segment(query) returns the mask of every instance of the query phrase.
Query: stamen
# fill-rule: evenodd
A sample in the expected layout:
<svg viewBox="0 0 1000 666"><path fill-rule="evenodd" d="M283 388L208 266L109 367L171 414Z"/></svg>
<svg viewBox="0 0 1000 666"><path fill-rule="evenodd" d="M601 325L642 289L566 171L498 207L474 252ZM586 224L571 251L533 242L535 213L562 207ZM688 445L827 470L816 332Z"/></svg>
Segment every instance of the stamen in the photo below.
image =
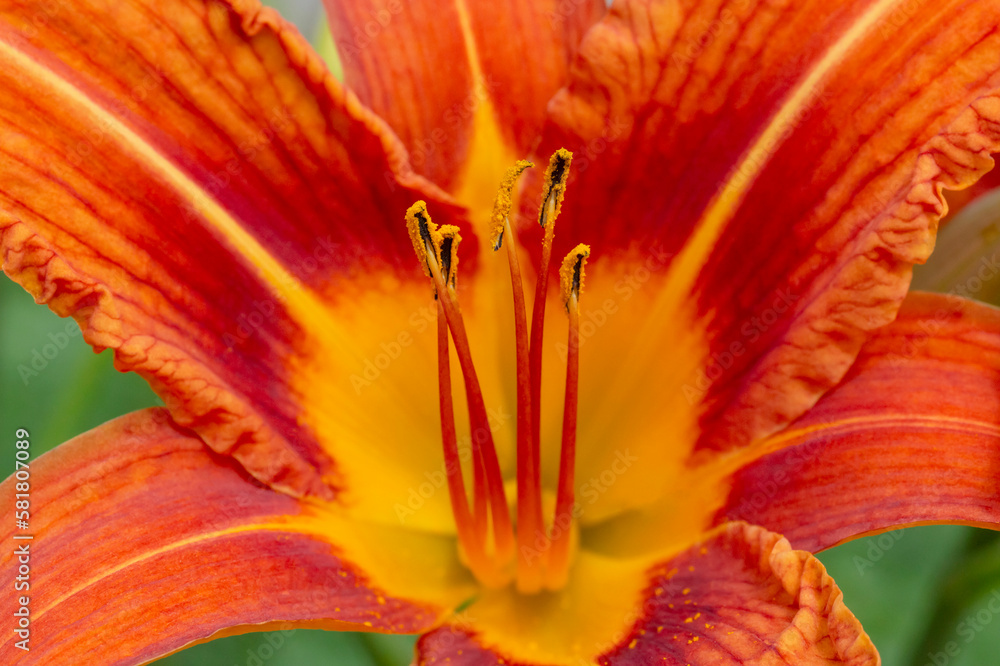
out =
<svg viewBox="0 0 1000 666"><path fill-rule="evenodd" d="M486 480L474 478L474 494L477 499L488 495L494 530L495 559L493 563L494 571L502 573L513 554L514 543L512 527L499 464L479 381L473 364L465 326L453 290L449 288L442 273L441 248L444 238L430 219L424 201L419 201L407 210L406 222L415 250L434 282L439 300L452 335L465 382L467 403L471 428L474 460L473 468L481 464ZM476 519L480 517L481 511L476 506ZM452 257L450 266L457 266Z"/></svg>
<svg viewBox="0 0 1000 666"><path fill-rule="evenodd" d="M566 257L559 272L563 299L569 314L568 362L556 510L550 531L543 516L540 459L541 363L545 307L555 223L564 196L572 154L562 148L550 157L538 221L544 229L542 255L530 330L528 321L515 233L509 218L517 177L532 164L523 160L507 171L494 203L491 240L495 251L500 249L506 236L513 299L517 380L517 546L516 587L524 594L563 587L567 580L575 533L573 529L574 477L579 365L579 301L589 247L581 244ZM515 538L497 454L456 291L459 229L448 225L438 228L431 220L424 202L419 201L407 210L406 220L413 247L425 273L432 278L438 307L438 343L441 428L448 486L460 549L470 570L486 587L501 587L512 581ZM467 493L458 451L451 380L449 332L463 374L472 438L472 506ZM539 536L547 543L538 551L534 548ZM488 537L492 523L492 549Z"/></svg>
<svg viewBox="0 0 1000 666"><path fill-rule="evenodd" d="M439 252L444 275L450 292L456 288L458 260L457 248L462 239L458 227L451 225L442 225L439 230L441 240ZM488 525L488 515L489 506L483 467L478 459L474 459L473 466L474 511L475 515L473 522L474 533L478 544L484 544ZM451 402L450 375L450 360L446 353L442 356L442 343L447 353L448 336L446 319L440 299L438 299L439 360L439 372L446 373L438 385L442 385L446 380L448 387L448 401ZM458 473L461 481L461 470L459 466ZM452 418L452 429L454 429L454 423ZM446 466L448 462L446 449ZM464 483L462 489L464 498Z"/></svg>
<svg viewBox="0 0 1000 666"><path fill-rule="evenodd" d="M551 259L555 222L560 211L573 154L563 147L551 155L544 177L543 193L539 213L539 223L544 229L541 260L536 286L531 324L529 352L530 400L532 408L530 464L534 474L531 482L540 488L541 386L543 338L549 268ZM544 528L543 518L538 527Z"/></svg>
<svg viewBox="0 0 1000 666"><path fill-rule="evenodd" d="M560 589L567 583L570 560L573 506L575 499L575 468L579 367L579 300L584 278L584 265L591 249L586 245L580 244L566 256L560 269L562 295L569 317L567 368L560 463L555 515L547 571L547 588L554 590Z"/></svg>
<svg viewBox="0 0 1000 666"><path fill-rule="evenodd" d="M517 586L521 592L535 592L542 588L542 564L531 546L535 536L543 533L544 524L542 514L540 476L537 463L533 457L532 434L532 408L529 369L528 325L516 239L509 220L509 213L512 207L512 192L518 176L532 164L522 159L508 170L496 196L492 217L494 250L500 250L505 233L509 240L507 246L514 305L517 385L517 537L519 554L518 561Z"/></svg>

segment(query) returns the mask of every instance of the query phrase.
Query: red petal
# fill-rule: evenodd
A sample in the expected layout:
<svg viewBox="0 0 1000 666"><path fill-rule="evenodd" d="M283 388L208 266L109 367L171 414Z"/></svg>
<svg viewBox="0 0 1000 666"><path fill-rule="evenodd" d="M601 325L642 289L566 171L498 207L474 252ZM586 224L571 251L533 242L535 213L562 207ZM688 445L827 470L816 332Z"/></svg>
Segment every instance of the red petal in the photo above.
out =
<svg viewBox="0 0 1000 666"><path fill-rule="evenodd" d="M820 562L806 552L792 550L785 538L758 527L737 523L723 527L700 544L652 568L648 573L649 583L639 604L615 645L607 647L594 661L605 666L636 666L659 663L717 666L752 664L823 664L878 665L878 654L852 613L844 606L841 593ZM491 664L526 666L530 663L508 658L502 646L486 649L469 631L459 627L441 628L423 637L418 644L418 663L422 666L445 664L452 666L477 666Z"/></svg>
<svg viewBox="0 0 1000 666"><path fill-rule="evenodd" d="M20 564L14 546L28 547L29 619L31 663L139 664L213 636L263 629L275 622L330 629L413 633L435 625L442 606L394 597L377 587L309 518L309 506L253 482L230 461L211 453L197 438L175 426L164 409L134 413L98 427L30 463L30 529L15 531L6 526L1 537L11 546L0 555L4 580L13 580ZM13 663L27 655L14 645L21 638L8 631L0 648L0 662ZM14 497L16 479L12 476L0 485L4 497ZM34 536L31 540L12 540L14 534ZM428 567L421 576L436 575Z"/></svg>
<svg viewBox="0 0 1000 666"><path fill-rule="evenodd" d="M900 525L929 522L978 524L995 528L1000 522L1000 391L1000 311L955 297L914 293L906 301L898 319L869 341L843 383L825 396L806 416L761 446L781 449L738 471L728 502L718 515L754 521L785 534L796 547L816 551L861 534Z"/></svg>
<svg viewBox="0 0 1000 666"><path fill-rule="evenodd" d="M310 314L324 309L322 292L338 296L358 271L412 274L413 254L401 229L402 212L416 198L438 192L416 177L396 178L403 165L403 149L390 131L337 83L294 28L252 0L204 3L143 1L126 5L96 0L88 3L7 2L0 11L0 176L0 237L5 271L60 315L78 318L91 345L114 348L119 369L139 371L165 399L179 423L196 430L214 449L234 455L260 479L291 492L329 496L333 465L314 439L297 421L297 409L287 391L284 361L302 343Z"/></svg>
<svg viewBox="0 0 1000 666"><path fill-rule="evenodd" d="M363 102L388 121L410 151L415 169L452 192L478 175L468 167L475 156L492 162L497 178L489 185L494 191L508 162L522 156L535 144L544 121L547 101L564 84L569 64L584 33L605 11L604 0L547 0L488 2L461 0L394 0L375 4L353 0L326 0L333 32L344 67L346 83ZM489 206L493 194L483 204Z"/></svg>
<svg viewBox="0 0 1000 666"><path fill-rule="evenodd" d="M623 373L646 371L648 382L667 396L684 391L701 414L698 448L709 452L741 446L769 434L801 415L846 372L870 331L891 321L904 297L913 264L928 257L942 206L939 189L968 186L993 165L989 153L1000 148L1000 4L951 0L939 4L874 1L765 3L684 1L657 3L622 0L586 36L568 88L555 96L540 155L562 146L575 151L574 172L559 224L563 251L583 239L594 247L588 284L627 280L636 261L612 263L628 250L644 259L650 249L678 255L652 285L660 300L642 305L647 324L615 359ZM661 350L680 350L667 376L649 364L655 341ZM600 256L612 257L602 269Z"/></svg>

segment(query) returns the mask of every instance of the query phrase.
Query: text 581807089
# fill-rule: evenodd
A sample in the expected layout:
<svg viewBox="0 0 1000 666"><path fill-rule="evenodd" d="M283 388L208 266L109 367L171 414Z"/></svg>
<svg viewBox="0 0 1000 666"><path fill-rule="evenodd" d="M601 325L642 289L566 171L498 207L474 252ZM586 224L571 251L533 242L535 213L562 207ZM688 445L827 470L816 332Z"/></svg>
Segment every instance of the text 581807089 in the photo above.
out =
<svg viewBox="0 0 1000 666"><path fill-rule="evenodd" d="M15 478L14 517L16 529L12 538L19 542L15 544L14 557L18 563L17 574L14 581L15 606L13 631L19 639L14 645L28 652L30 639L30 612L29 608L30 596L30 540L34 538L28 531L30 524L30 434L26 429L20 428L15 431Z"/></svg>

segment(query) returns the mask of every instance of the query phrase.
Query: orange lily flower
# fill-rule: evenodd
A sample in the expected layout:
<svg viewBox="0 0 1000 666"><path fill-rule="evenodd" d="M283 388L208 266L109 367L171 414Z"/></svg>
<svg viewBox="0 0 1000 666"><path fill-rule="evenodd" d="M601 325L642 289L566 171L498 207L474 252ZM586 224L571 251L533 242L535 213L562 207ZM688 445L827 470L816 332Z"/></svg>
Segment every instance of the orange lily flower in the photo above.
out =
<svg viewBox="0 0 1000 666"><path fill-rule="evenodd" d="M1000 312L958 297L906 293L912 270L932 249L944 188L965 189L991 168L1000 144L1000 5L991 2L676 0L489 2L326 2L347 79L340 84L294 28L253 0L58 0L0 4L0 238L5 272L61 316L74 316L94 349L112 348L117 367L146 377L167 406L127 415L67 442L0 485L4 506L30 484L30 527L2 526L3 540L31 535L24 618L2 638L2 662L140 664L202 640L284 624L340 630L416 633L419 664L877 664L878 654L813 552L858 536L919 523L1000 523ZM19 555L0 551L5 580L19 575Z"/></svg>

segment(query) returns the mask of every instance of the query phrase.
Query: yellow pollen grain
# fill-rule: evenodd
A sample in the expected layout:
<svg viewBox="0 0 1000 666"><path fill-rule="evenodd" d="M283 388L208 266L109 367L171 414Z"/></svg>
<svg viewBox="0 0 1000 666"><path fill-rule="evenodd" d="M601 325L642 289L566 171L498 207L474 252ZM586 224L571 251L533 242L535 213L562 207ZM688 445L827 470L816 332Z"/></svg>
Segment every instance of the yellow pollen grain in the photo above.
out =
<svg viewBox="0 0 1000 666"><path fill-rule="evenodd" d="M513 190L518 178L524 170L534 165L530 161L520 160L506 171L495 198L491 220L491 245L494 251L501 249L504 228L513 205Z"/></svg>
<svg viewBox="0 0 1000 666"><path fill-rule="evenodd" d="M417 257L427 277L432 277L427 254L427 245L429 241L436 252L440 251L441 234L437 226L432 221L424 201L420 200L416 202L407 209L405 217L407 229ZM426 227L429 238L425 238L421 230L422 225ZM440 265L440 256L436 256L436 260Z"/></svg>
<svg viewBox="0 0 1000 666"><path fill-rule="evenodd" d="M441 240L440 246L438 251L441 257L442 265L447 266L447 275L445 278L446 283L453 286L456 284L458 263L458 247L462 239L459 228L453 225L443 225L438 230ZM445 247L449 248L445 256ZM450 240L450 245L446 242Z"/></svg>
<svg viewBox="0 0 1000 666"><path fill-rule="evenodd" d="M566 183L568 179L570 165L572 161L573 153L565 148L559 148L550 158L549 164L544 174L543 196L539 212L539 224L544 227L554 222L560 211L565 192Z"/></svg>
<svg viewBox="0 0 1000 666"><path fill-rule="evenodd" d="M568 307L572 296L579 298L582 291L585 274L585 263L590 254L590 247L584 244L580 244L565 256L559 271L561 290L563 302Z"/></svg>

